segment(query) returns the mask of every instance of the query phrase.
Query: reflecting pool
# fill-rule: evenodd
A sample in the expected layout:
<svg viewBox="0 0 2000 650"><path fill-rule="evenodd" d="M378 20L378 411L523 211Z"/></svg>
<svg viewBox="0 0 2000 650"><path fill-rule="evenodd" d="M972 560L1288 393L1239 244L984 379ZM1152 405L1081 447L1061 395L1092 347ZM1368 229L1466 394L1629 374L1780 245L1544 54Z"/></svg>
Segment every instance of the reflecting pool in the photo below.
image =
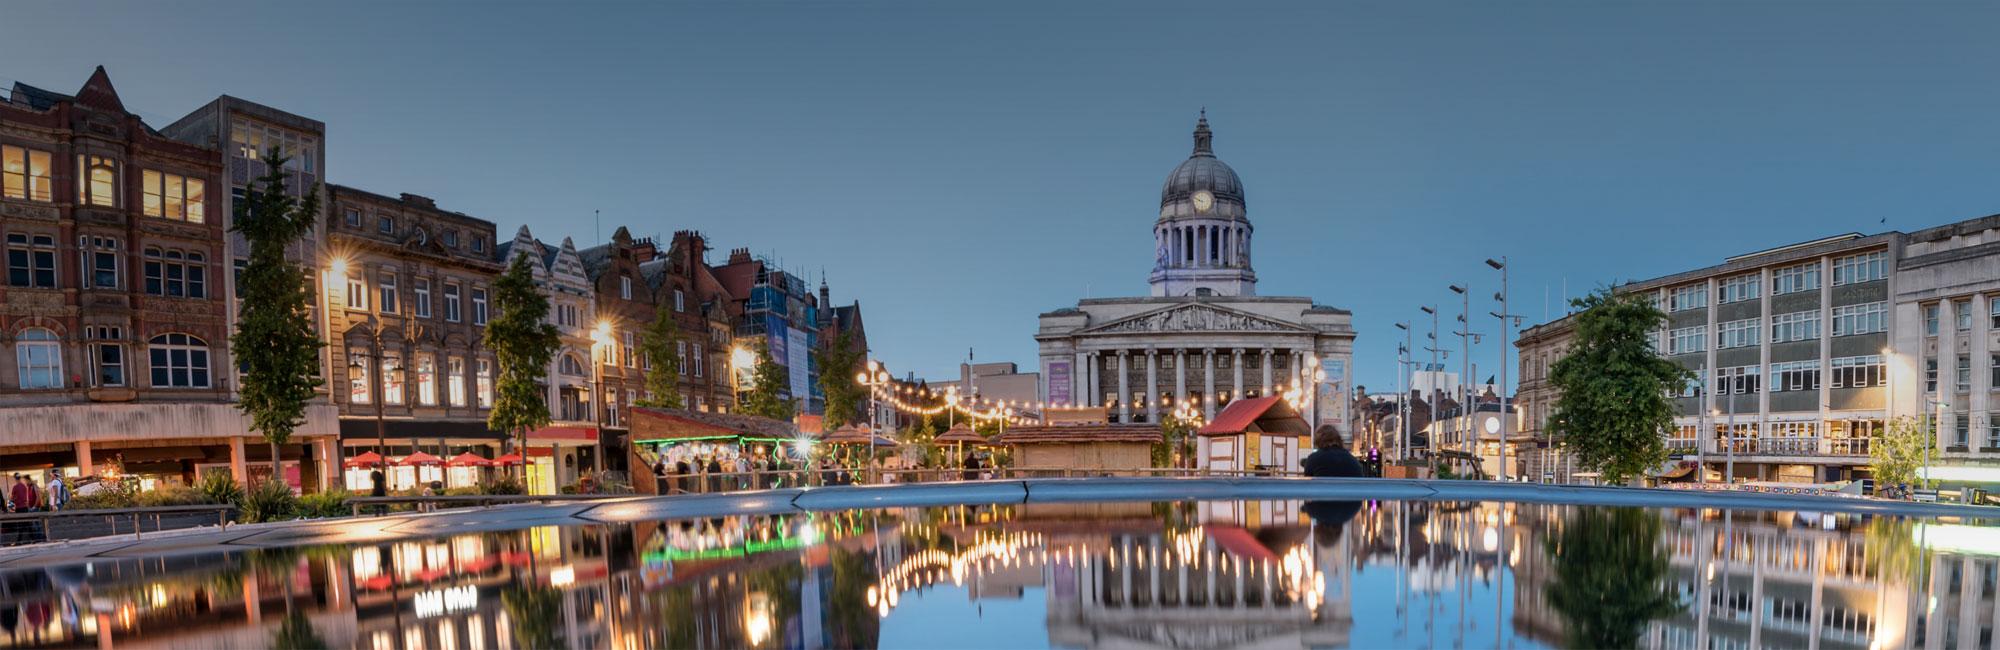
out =
<svg viewBox="0 0 2000 650"><path fill-rule="evenodd" d="M1840 514L1444 502L1242 501L964 506L701 518L635 524L547 527L360 546L322 546L0 572L0 646L412 648L1209 648L1581 647L1874 649L1991 647L2000 534L1985 523Z"/></svg>

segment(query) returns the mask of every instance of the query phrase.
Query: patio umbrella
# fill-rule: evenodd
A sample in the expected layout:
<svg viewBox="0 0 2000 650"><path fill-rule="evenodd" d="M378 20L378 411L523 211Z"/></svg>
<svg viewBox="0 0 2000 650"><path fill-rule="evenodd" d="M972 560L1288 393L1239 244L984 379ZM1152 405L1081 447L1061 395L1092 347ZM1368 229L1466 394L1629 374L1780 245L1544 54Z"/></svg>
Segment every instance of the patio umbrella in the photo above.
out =
<svg viewBox="0 0 2000 650"><path fill-rule="evenodd" d="M345 466L351 468L362 468L371 467L382 464L384 458L374 451L369 451L349 458L346 461Z"/></svg>
<svg viewBox="0 0 2000 650"><path fill-rule="evenodd" d="M497 466L505 466L520 465L524 464L523 457L518 453L508 453L492 460L491 463Z"/></svg>
<svg viewBox="0 0 2000 650"><path fill-rule="evenodd" d="M963 459L963 447L965 443L971 443L975 445L984 445L989 444L988 440L970 428L961 423L953 426L945 432L935 437L933 442L942 443L952 443L956 449L955 456Z"/></svg>
<svg viewBox="0 0 2000 650"><path fill-rule="evenodd" d="M495 465L494 461L485 458L474 454L470 452L464 452L446 461L447 465L455 467L483 467Z"/></svg>
<svg viewBox="0 0 2000 650"><path fill-rule="evenodd" d="M445 462L436 456L423 452L417 452L405 457L396 463L401 466L439 465Z"/></svg>

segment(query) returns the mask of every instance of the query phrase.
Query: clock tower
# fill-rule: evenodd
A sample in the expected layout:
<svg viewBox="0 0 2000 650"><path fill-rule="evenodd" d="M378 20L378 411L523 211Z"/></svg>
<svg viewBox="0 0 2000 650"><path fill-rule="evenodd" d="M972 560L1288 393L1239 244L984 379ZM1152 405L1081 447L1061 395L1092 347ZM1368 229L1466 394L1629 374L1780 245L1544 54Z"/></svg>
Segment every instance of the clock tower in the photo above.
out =
<svg viewBox="0 0 2000 650"><path fill-rule="evenodd" d="M1150 277L1151 295L1158 297L1199 296L1254 296L1256 277L1251 265L1252 226L1247 219L1244 189L1235 171L1213 155L1211 133L1204 110L1195 128L1193 153L1170 173L1162 191L1159 216L1155 224L1156 262Z"/></svg>

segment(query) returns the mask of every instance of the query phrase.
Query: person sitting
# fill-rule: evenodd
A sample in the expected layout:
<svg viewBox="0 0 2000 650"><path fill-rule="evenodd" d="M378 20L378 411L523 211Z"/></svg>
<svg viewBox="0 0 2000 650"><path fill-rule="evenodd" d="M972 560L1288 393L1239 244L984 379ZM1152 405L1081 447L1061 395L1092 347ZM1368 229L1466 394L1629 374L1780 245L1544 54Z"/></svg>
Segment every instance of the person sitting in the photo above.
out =
<svg viewBox="0 0 2000 650"><path fill-rule="evenodd" d="M1330 424L1319 427L1314 436L1315 451L1301 462L1305 474L1310 477L1362 477L1366 475L1358 460L1346 450L1342 442L1339 430L1336 426Z"/></svg>

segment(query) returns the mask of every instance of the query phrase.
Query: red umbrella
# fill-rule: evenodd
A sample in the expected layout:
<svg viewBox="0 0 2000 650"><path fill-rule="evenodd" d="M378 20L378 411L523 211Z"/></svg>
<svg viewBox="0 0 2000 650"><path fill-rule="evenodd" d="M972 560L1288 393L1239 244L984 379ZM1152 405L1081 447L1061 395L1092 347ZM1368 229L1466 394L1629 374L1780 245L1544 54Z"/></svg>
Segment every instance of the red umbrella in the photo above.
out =
<svg viewBox="0 0 2000 650"><path fill-rule="evenodd" d="M519 465L523 464L523 457L518 453L509 453L492 460L492 464L500 466Z"/></svg>
<svg viewBox="0 0 2000 650"><path fill-rule="evenodd" d="M353 468L371 467L381 464L383 460L382 456L373 451L369 451L349 458L346 462L346 467Z"/></svg>
<svg viewBox="0 0 2000 650"><path fill-rule="evenodd" d="M468 452L464 452L448 460L445 464L455 467L480 467L493 465L494 461L485 458Z"/></svg>
<svg viewBox="0 0 2000 650"><path fill-rule="evenodd" d="M444 461L436 456L423 452L416 452L398 461L397 464L401 466L438 465L443 463Z"/></svg>

